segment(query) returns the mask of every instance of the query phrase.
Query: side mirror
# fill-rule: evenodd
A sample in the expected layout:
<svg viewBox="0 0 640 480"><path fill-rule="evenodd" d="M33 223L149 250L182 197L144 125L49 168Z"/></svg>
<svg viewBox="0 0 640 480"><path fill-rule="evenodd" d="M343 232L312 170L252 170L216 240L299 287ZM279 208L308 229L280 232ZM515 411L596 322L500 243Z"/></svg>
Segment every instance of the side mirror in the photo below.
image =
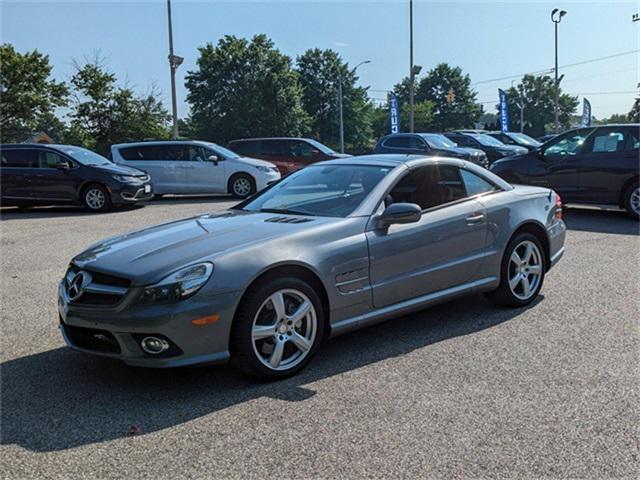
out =
<svg viewBox="0 0 640 480"><path fill-rule="evenodd" d="M380 228L384 228L392 224L401 224L414 223L420 220L421 218L422 211L419 205L412 203L394 203L385 208L378 220L378 224Z"/></svg>
<svg viewBox="0 0 640 480"><path fill-rule="evenodd" d="M314 149L312 149L311 152L310 151L312 157L316 157L321 155L321 154L320 150Z"/></svg>
<svg viewBox="0 0 640 480"><path fill-rule="evenodd" d="M213 154L208 157L208 161L212 162L215 165L217 165L219 161L219 157L217 155L213 155Z"/></svg>
<svg viewBox="0 0 640 480"><path fill-rule="evenodd" d="M61 170L68 170L72 167L71 166L68 161L61 161L56 163L55 168Z"/></svg>

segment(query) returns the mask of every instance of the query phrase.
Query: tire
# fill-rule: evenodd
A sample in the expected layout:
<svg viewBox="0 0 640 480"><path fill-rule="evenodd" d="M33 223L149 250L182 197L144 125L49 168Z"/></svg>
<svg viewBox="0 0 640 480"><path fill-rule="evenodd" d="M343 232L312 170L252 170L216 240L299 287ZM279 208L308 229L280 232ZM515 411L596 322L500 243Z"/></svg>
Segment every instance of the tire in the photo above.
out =
<svg viewBox="0 0 640 480"><path fill-rule="evenodd" d="M242 173L240 173L232 176L229 181L228 190L235 198L243 199L248 197L256 192L256 184L254 179L250 175Z"/></svg>
<svg viewBox="0 0 640 480"><path fill-rule="evenodd" d="M242 373L263 381L278 380L294 375L305 367L316 352L322 340L325 319L321 301L316 291L303 280L294 277L272 278L252 287L244 296L234 318L230 338L231 363Z"/></svg>
<svg viewBox="0 0 640 480"><path fill-rule="evenodd" d="M623 197L624 207L627 212L629 216L635 219L640 219L640 185L637 181L628 187L625 191Z"/></svg>
<svg viewBox="0 0 640 480"><path fill-rule="evenodd" d="M496 304L509 307L522 307L531 303L538 295L542 287L546 271L546 258L544 249L536 236L530 233L523 232L513 236L506 249L501 264L500 283L497 289L484 295L491 301Z"/></svg>
<svg viewBox="0 0 640 480"><path fill-rule="evenodd" d="M83 189L82 198L82 202L86 209L92 212L104 212L110 210L112 206L109 194L104 186L97 184L91 184Z"/></svg>

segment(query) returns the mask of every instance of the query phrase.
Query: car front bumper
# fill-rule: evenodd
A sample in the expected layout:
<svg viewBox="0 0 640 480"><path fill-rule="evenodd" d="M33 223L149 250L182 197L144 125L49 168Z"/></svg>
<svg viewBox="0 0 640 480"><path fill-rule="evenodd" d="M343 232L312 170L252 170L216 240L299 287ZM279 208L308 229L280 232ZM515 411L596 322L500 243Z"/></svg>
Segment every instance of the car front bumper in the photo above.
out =
<svg viewBox="0 0 640 480"><path fill-rule="evenodd" d="M110 186L111 200L113 204L131 204L152 199L154 195L153 188L151 182L147 182L147 183L139 185L119 184L114 186Z"/></svg>
<svg viewBox="0 0 640 480"><path fill-rule="evenodd" d="M58 307L61 333L68 346L87 353L119 359L132 366L167 368L201 364L217 364L226 363L230 357L228 345L231 326L240 291L208 296L204 290L185 301L169 304L140 307L129 299L134 292L114 307L91 306L77 306L70 302L63 281L59 284ZM171 348L166 352L155 355L144 352L139 342L146 336L161 337L169 341ZM192 320L215 316L220 317L216 322L196 326Z"/></svg>

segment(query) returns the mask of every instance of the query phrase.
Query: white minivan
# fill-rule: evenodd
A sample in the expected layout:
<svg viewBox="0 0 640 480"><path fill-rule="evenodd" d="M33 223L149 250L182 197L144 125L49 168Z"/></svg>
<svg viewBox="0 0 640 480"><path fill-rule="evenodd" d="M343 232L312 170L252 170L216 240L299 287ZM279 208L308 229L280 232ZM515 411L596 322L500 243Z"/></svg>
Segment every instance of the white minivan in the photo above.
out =
<svg viewBox="0 0 640 480"><path fill-rule="evenodd" d="M244 157L216 144L202 141L150 141L137 143L117 144L111 147L110 159L117 164L131 166L150 174L155 195L172 194L217 193L229 193L238 198L245 198L280 179L280 174L276 166L266 161Z"/></svg>

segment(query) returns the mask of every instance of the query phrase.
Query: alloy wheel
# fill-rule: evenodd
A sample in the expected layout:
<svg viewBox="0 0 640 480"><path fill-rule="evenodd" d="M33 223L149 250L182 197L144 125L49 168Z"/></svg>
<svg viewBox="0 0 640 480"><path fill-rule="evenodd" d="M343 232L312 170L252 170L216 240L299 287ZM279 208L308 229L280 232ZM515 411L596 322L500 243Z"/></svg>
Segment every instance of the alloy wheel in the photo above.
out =
<svg viewBox="0 0 640 480"><path fill-rule="evenodd" d="M86 192L85 196L86 204L93 210L98 210L104 207L106 200L105 194L99 189L95 188L91 188Z"/></svg>
<svg viewBox="0 0 640 480"><path fill-rule="evenodd" d="M303 293L294 289L282 289L271 294L262 304L254 317L252 329L252 342L254 353L263 365L272 370L280 371L290 369L301 363L307 356L311 350L317 334L317 316L312 301Z"/></svg>
<svg viewBox="0 0 640 480"><path fill-rule="evenodd" d="M514 296L520 300L527 300L536 294L542 278L542 255L537 245L533 242L529 240L525 240L517 245L513 250L510 257L508 270L509 280L509 286Z"/></svg>
<svg viewBox="0 0 640 480"><path fill-rule="evenodd" d="M252 186L250 182L247 178L241 177L236 179L233 183L233 191L237 196L242 197L248 196L250 194Z"/></svg>
<svg viewBox="0 0 640 480"><path fill-rule="evenodd" d="M632 191L632 192L629 199L629 204L631 208L636 215L640 215L640 187L639 187Z"/></svg>

